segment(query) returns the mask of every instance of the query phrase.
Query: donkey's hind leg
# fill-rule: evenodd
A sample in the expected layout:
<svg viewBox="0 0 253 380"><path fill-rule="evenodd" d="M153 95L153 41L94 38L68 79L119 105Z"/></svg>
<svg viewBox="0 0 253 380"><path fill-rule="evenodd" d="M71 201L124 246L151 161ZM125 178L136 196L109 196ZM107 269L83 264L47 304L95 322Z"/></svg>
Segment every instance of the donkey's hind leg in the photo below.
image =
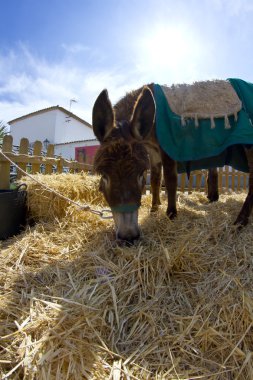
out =
<svg viewBox="0 0 253 380"><path fill-rule="evenodd" d="M218 173L217 168L212 168L208 170L207 187L208 185L208 196L207 196L210 202L218 201L219 197L218 184Z"/></svg>
<svg viewBox="0 0 253 380"><path fill-rule="evenodd" d="M249 148L245 148L246 155L248 160L249 171L249 175L248 194L245 200L241 210L234 224L238 225L243 226L247 225L249 216L250 216L253 206L253 147Z"/></svg>

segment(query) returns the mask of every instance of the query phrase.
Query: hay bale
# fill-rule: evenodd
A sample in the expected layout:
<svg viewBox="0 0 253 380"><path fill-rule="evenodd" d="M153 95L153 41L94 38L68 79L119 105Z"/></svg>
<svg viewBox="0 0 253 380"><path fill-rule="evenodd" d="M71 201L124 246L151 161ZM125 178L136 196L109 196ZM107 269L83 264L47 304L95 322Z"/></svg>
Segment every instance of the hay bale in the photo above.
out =
<svg viewBox="0 0 253 380"><path fill-rule="evenodd" d="M67 210L70 205L68 201L57 196L54 192L55 191L72 200L77 201L81 204L86 204L98 206L106 205L102 194L98 191L99 181L99 177L83 172L76 174L55 174L45 175L39 174L33 175L33 178L49 187L52 191L46 189L29 177L23 177L20 182L25 182L28 187L28 204L30 217L36 221L42 220L47 221L65 217Z"/></svg>
<svg viewBox="0 0 253 380"><path fill-rule="evenodd" d="M0 258L0 284L1 288L0 309L0 371L2 378L43 379L178 379L251 380L253 376L253 295L252 288L253 276L252 247L253 223L237 234L231 226L243 202L245 194L222 195L220 201L210 205L203 194L195 193L190 195L178 194L179 211L178 218L172 222L165 217L166 203L163 198L163 205L156 215L149 215L151 196L145 196L140 212L143 240L133 247L119 247L114 244L113 224L111 220L102 220L91 214L79 212L76 208L69 207L63 219L38 224L21 235L2 244L2 252Z"/></svg>

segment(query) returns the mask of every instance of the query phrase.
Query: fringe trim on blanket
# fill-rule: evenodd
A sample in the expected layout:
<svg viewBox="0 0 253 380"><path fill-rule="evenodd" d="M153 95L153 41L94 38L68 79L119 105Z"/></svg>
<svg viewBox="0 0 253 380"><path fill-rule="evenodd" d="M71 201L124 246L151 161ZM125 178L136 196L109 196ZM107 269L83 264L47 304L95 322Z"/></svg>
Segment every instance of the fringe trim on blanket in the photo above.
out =
<svg viewBox="0 0 253 380"><path fill-rule="evenodd" d="M193 119L197 129L199 126L199 121L202 119L210 119L211 129L215 128L215 118L224 118L224 128L227 129L231 128L229 121L229 116L234 116L236 122L238 118L238 114L242 107L242 104L231 84L227 81L221 80L196 82L191 85L184 84L168 86L161 86L172 111L180 116L182 126L186 126L186 119Z"/></svg>

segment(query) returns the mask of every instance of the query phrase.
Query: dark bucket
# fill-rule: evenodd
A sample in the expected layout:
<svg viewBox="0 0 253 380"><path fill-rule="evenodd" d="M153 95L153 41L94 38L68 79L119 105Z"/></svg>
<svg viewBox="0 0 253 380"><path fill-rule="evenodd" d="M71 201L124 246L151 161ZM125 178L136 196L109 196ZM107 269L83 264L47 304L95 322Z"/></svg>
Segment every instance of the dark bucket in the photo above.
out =
<svg viewBox="0 0 253 380"><path fill-rule="evenodd" d="M21 232L21 230L25 227L27 219L27 193L26 188L28 187L24 184L20 184L15 190L0 190L0 240L6 239Z"/></svg>

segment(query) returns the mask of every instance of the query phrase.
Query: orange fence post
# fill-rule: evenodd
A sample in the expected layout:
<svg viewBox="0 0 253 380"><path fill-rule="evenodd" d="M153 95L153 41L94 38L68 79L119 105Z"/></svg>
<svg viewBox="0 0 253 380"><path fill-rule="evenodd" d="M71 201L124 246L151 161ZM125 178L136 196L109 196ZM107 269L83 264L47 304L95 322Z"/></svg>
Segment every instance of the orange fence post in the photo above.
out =
<svg viewBox="0 0 253 380"><path fill-rule="evenodd" d="M29 144L29 142L27 138L22 138L20 141L19 151L19 155L24 155L28 156ZM25 171L26 171L26 168L27 164L24 160L24 162L21 162L18 164L21 169ZM20 171L18 169L17 174L17 179L20 179L24 174Z"/></svg>
<svg viewBox="0 0 253 380"><path fill-rule="evenodd" d="M33 156L37 156L35 157L38 158L38 161L32 163L32 174L39 173L40 171L40 166L42 162L41 152L42 150L42 142L40 141L35 141L33 151Z"/></svg>
<svg viewBox="0 0 253 380"><path fill-rule="evenodd" d="M53 165L50 161L46 159L45 172L45 174L52 174L53 166ZM51 158L55 157L54 156L54 146L53 144L49 144L47 150L47 152L46 157Z"/></svg>
<svg viewBox="0 0 253 380"><path fill-rule="evenodd" d="M3 190L8 190L10 187L10 164L0 153L0 189ZM11 135L5 135L3 139L2 151L5 153L12 153L12 149L13 139Z"/></svg>

